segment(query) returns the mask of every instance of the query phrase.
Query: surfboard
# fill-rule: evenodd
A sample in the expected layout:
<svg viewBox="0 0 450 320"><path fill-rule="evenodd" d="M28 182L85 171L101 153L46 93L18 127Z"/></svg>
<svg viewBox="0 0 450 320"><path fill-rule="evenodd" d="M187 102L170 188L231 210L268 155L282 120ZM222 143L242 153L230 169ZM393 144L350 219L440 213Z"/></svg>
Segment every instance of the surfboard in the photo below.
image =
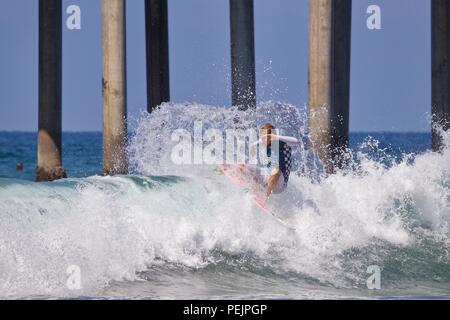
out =
<svg viewBox="0 0 450 320"><path fill-rule="evenodd" d="M265 204L261 199L256 196L253 196L252 199L253 202L265 213L271 216L277 221L289 229L294 231L297 229L296 228L290 225L276 216Z"/></svg>
<svg viewBox="0 0 450 320"><path fill-rule="evenodd" d="M260 209L260 211L270 216L278 222L290 230L295 231L295 228L279 218L270 210L261 198L256 195L252 195L251 199L254 204ZM228 167L225 165L220 165L219 170L223 172L226 177L238 186L248 191L250 189L248 185L241 178Z"/></svg>

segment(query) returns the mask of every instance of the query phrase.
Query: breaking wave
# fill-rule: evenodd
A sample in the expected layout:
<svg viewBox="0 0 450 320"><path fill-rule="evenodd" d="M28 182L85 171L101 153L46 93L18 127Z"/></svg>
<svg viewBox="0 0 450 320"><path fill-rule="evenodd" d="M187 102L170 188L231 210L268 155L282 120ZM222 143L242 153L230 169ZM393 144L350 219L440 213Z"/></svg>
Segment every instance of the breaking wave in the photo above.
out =
<svg viewBox="0 0 450 320"><path fill-rule="evenodd" d="M382 269L383 287L388 292L421 286L429 294L441 294L450 291L450 258L448 249L450 240L450 164L449 136L444 136L447 146L442 153L428 152L391 158L376 147L376 141L368 140L352 153L353 166L332 176L318 179L305 152L306 135L304 112L291 105L271 102L260 105L257 113L239 114L236 110L192 104L165 104L152 115L142 114L129 145L129 154L134 174L128 176L79 178L40 184L24 181L0 179L0 296L6 298L44 296L55 297L100 296L112 288L127 283L151 282L159 274L181 274L188 271L219 272L223 280L222 287L231 286L228 275L248 273L266 280L260 284L287 281L301 287L341 290L363 289L366 284L368 265L378 265ZM170 160L173 144L171 133L180 127L191 132L195 121L202 121L204 128L225 129L236 125L236 116L241 126L248 127L271 121L286 134L293 135L303 142L295 151L296 165L286 192L270 199L270 205L278 215L296 227L296 232L290 231L252 205L249 195L227 181L225 177L213 174L211 166L192 165L175 166ZM70 265L80 269L81 290L70 290L67 285ZM271 287L263 289L270 295Z"/></svg>

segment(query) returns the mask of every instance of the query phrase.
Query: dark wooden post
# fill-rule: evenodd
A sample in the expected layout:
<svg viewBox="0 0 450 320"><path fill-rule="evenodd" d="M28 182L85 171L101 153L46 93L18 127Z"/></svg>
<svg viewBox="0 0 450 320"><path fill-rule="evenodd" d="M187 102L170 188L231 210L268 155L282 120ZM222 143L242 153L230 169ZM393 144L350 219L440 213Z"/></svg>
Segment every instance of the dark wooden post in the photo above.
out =
<svg viewBox="0 0 450 320"><path fill-rule="evenodd" d="M62 5L61 0L39 0L39 102L38 137L37 155L36 176L36 181L51 181L65 177L65 173L61 159L62 148L61 144L62 126L62 59Z"/></svg>
<svg viewBox="0 0 450 320"><path fill-rule="evenodd" d="M450 35L450 2L447 0L432 0L431 4L432 20L432 147L434 151L440 151L443 147L443 142L439 130L449 130L450 126Z"/></svg>
<svg viewBox="0 0 450 320"><path fill-rule="evenodd" d="M231 38L231 70L232 84L232 106L238 106L240 110L246 110L250 108L256 108L255 68L254 28L254 9L253 0L230 0L230 16Z"/></svg>
<svg viewBox="0 0 450 320"><path fill-rule="evenodd" d="M168 7L167 0L145 0L146 31L147 70L147 82L148 112L150 113L158 106L162 103L170 101L170 86L169 63L168 19Z"/></svg>

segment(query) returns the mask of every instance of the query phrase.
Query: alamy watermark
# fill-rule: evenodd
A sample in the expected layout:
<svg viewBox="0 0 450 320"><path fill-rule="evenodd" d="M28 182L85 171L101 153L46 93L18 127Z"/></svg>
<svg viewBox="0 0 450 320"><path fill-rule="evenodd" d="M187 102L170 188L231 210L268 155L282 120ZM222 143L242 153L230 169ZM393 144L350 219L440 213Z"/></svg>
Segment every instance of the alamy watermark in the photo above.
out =
<svg viewBox="0 0 450 320"><path fill-rule="evenodd" d="M254 165L267 166L271 160L271 156L267 155L267 142L268 136L274 137L278 134L278 130L271 130L270 135L266 131L255 128L245 129L226 129L225 131L213 128L204 129L202 121L194 121L193 133L185 129L178 129L173 132L171 136L171 141L177 144L171 149L171 161L177 165L218 165L222 164L235 165ZM279 143L271 143L271 155L277 155L279 151Z"/></svg>
<svg viewBox="0 0 450 320"><path fill-rule="evenodd" d="M76 5L69 5L66 10L66 14L68 15L66 22L66 26L68 30L81 30L81 10L80 6ZM381 30L381 10L380 6L376 5L371 5L367 8L366 12L369 16L366 21L367 28L370 30Z"/></svg>
<svg viewBox="0 0 450 320"><path fill-rule="evenodd" d="M370 290L380 290L381 288L381 268L376 265L372 265L367 268L366 273L371 274L367 279L366 282L367 288Z"/></svg>
<svg viewBox="0 0 450 320"><path fill-rule="evenodd" d="M375 5L370 5L367 9L366 13L370 15L367 19L366 24L368 29L371 30L380 30L381 28L381 9L379 6Z"/></svg>
<svg viewBox="0 0 450 320"><path fill-rule="evenodd" d="M66 12L69 15L66 21L66 26L68 30L80 30L81 28L81 8L77 5L71 5L67 7Z"/></svg>
<svg viewBox="0 0 450 320"><path fill-rule="evenodd" d="M70 265L66 270L66 274L68 277L66 281L66 285L67 289L72 290L70 291L80 290L82 289L81 276L81 269L79 266L75 265Z"/></svg>

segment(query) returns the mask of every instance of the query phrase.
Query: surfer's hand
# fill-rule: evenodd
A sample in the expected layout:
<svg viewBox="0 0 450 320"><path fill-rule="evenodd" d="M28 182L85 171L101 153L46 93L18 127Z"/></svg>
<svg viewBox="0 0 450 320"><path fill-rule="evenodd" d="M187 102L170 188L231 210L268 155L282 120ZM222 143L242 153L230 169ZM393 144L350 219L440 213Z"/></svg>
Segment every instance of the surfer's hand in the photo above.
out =
<svg viewBox="0 0 450 320"><path fill-rule="evenodd" d="M270 136L272 141L278 141L280 137L279 136L275 134L271 134Z"/></svg>
<svg viewBox="0 0 450 320"><path fill-rule="evenodd" d="M266 189L266 192L265 190L263 198L264 204L268 201L268 200L271 194L271 190L270 189Z"/></svg>
<svg viewBox="0 0 450 320"><path fill-rule="evenodd" d="M280 168L274 168L270 177L269 177L265 193L265 196L267 200L275 188L277 183L280 178L281 174L281 171L278 169Z"/></svg>
<svg viewBox="0 0 450 320"><path fill-rule="evenodd" d="M279 140L279 136L275 134L266 134L261 137L261 141L267 141L267 138L270 138L271 141L277 141Z"/></svg>

